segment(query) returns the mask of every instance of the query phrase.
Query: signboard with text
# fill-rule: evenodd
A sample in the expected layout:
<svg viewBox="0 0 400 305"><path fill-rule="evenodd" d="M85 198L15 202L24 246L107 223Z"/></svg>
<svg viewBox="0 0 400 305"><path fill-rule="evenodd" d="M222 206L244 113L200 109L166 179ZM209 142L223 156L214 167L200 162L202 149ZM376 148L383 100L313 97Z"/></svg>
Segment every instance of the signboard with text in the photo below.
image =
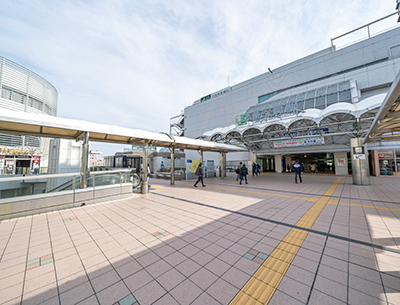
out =
<svg viewBox="0 0 400 305"><path fill-rule="evenodd" d="M195 173L200 163L200 161L198 160L192 160L192 173Z"/></svg>
<svg viewBox="0 0 400 305"><path fill-rule="evenodd" d="M320 145L324 144L324 137L308 137L310 138L295 139L283 140L275 141L274 144L274 148L290 147L303 146Z"/></svg>
<svg viewBox="0 0 400 305"><path fill-rule="evenodd" d="M191 173L192 171L192 160L187 159L189 160L187 160L186 168L186 172Z"/></svg>

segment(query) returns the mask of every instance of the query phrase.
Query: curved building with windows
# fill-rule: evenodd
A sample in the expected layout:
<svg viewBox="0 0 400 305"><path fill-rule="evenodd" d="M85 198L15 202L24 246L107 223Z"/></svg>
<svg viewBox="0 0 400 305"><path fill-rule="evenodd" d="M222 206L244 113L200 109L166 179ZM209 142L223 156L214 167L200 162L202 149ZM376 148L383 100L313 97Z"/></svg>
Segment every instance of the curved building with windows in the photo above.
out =
<svg viewBox="0 0 400 305"><path fill-rule="evenodd" d="M299 159L307 168L314 163L318 165L320 171L342 174L348 174L350 169L350 139L364 137L367 133L376 115L400 69L400 26L391 29L338 49L333 44L328 48L295 61L238 84L205 96L184 109L183 131L185 136L233 144L242 144L249 148L249 154L231 154L227 156L227 167L234 166L240 161L257 162L262 165L263 170L281 172L291 167L295 159ZM382 143L368 144L371 174L378 175L400 175L400 142ZM204 162L209 159L218 164L218 155L206 154ZM187 151L187 159L197 159L199 156Z"/></svg>
<svg viewBox="0 0 400 305"><path fill-rule="evenodd" d="M46 80L34 72L6 58L0 56L0 87L1 91L0 102L0 108L33 113L37 113L56 116L57 110L57 103L58 93L54 86ZM29 173L33 167L37 168L37 166L43 167L47 167L49 148L49 140L36 137L5 134L0 134L0 174L22 174Z"/></svg>

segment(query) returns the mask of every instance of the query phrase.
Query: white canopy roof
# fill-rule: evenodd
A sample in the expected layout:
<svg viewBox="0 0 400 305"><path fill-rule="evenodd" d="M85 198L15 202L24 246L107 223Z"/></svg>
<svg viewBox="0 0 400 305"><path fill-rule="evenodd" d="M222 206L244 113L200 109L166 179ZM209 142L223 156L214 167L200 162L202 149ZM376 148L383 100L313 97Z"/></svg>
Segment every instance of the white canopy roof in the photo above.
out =
<svg viewBox="0 0 400 305"><path fill-rule="evenodd" d="M108 125L95 123L82 120L69 119L39 114L35 114L2 109L0 116L0 133L5 133L43 137L70 139L77 139L85 132L89 132L89 141L141 145L146 141L150 145L162 147L173 147L183 149L187 149L222 152L247 151L247 149L239 146L211 142L183 137L172 137L164 133L157 133L136 129L131 129L113 125Z"/></svg>
<svg viewBox="0 0 400 305"><path fill-rule="evenodd" d="M397 75L376 116L366 136L365 141L366 142L391 141L400 139L400 70Z"/></svg>
<svg viewBox="0 0 400 305"><path fill-rule="evenodd" d="M319 123L325 118L333 114L340 113L348 113L358 118L363 114L370 110L381 106L387 94L379 94L365 99L356 104L344 103L338 103L331 105L324 109L308 109L303 111L297 115L281 118L277 118L264 123L261 123L245 125L240 126L232 125L222 128L218 128L205 132L203 135L207 137L211 137L217 134L225 135L233 131L236 131L242 134L247 130L251 128L255 128L261 131L269 126L278 124L288 128L293 122L304 119L309 119Z"/></svg>

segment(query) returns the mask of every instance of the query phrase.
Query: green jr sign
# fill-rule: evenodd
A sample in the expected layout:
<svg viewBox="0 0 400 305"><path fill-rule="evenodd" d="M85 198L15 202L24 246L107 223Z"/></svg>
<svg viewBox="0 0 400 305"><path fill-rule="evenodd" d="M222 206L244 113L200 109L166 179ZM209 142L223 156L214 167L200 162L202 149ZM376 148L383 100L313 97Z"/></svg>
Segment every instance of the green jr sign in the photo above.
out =
<svg viewBox="0 0 400 305"><path fill-rule="evenodd" d="M238 117L236 117L236 124L239 126L244 125L248 123L249 115L248 113L244 113L246 114L242 114Z"/></svg>

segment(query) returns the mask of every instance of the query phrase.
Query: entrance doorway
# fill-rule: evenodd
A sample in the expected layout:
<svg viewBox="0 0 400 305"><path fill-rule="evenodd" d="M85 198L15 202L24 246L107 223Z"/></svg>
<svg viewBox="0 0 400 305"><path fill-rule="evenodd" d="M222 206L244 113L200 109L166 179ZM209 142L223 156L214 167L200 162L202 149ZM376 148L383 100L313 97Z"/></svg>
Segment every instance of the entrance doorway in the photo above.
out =
<svg viewBox="0 0 400 305"><path fill-rule="evenodd" d="M311 165L314 164L316 165L316 172L321 173L335 174L335 170L334 153L307 153L305 154L299 154L291 155L291 159L293 164L297 159L302 164L304 172L311 172Z"/></svg>
<svg viewBox="0 0 400 305"><path fill-rule="evenodd" d="M269 156L267 157L257 158L257 162L261 167L261 171L264 172L274 172L275 170L275 160L274 156Z"/></svg>

